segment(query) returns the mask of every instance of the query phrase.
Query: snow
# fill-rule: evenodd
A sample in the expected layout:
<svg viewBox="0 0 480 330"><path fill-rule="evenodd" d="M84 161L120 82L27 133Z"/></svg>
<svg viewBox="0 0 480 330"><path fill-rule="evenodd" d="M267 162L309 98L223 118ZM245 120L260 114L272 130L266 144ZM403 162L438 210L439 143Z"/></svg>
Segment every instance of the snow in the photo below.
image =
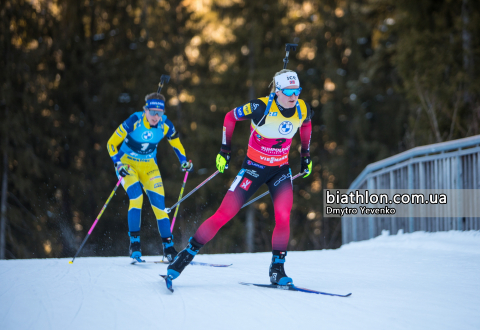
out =
<svg viewBox="0 0 480 330"><path fill-rule="evenodd" d="M2 329L246 329L435 329L480 329L480 231L463 232L452 231L432 233L417 232L390 236L386 233L372 240L347 244L339 249L287 253L286 271L298 286L327 292L343 294L352 292L352 297L344 298L245 286L237 282L268 283L268 270L271 253L198 255L194 260L212 263L234 263L228 268L188 266L180 277L174 281L175 293L168 292L159 274L166 274L166 264L152 264L130 265L129 257L77 258L73 264L67 263L72 259L0 260L0 323ZM146 260L159 260L159 256L147 256Z"/></svg>

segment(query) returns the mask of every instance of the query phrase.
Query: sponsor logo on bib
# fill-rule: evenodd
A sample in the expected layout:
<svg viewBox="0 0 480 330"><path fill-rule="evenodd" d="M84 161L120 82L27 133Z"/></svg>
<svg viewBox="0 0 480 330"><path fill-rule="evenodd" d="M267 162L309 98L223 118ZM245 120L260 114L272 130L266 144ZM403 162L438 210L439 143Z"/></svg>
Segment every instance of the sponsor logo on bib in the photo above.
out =
<svg viewBox="0 0 480 330"><path fill-rule="evenodd" d="M146 141L151 140L153 137L153 133L149 131L145 131L142 135L142 139Z"/></svg>
<svg viewBox="0 0 480 330"><path fill-rule="evenodd" d="M293 129L293 124L289 121L283 121L279 126L279 131L282 135L286 135L290 133Z"/></svg>

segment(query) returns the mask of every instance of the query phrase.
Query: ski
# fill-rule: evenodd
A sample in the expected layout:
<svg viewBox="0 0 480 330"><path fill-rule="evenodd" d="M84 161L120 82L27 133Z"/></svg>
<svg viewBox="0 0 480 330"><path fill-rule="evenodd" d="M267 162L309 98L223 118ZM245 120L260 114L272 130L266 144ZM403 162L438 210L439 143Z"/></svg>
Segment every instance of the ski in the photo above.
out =
<svg viewBox="0 0 480 330"><path fill-rule="evenodd" d="M204 266L213 267L229 267L233 265L234 264L214 264L208 263L191 261L190 265ZM146 263L165 264L169 264L169 262L167 261L162 260L158 261L148 261L144 260L140 261L136 260L134 260L130 263L132 264L141 263Z"/></svg>
<svg viewBox="0 0 480 330"><path fill-rule="evenodd" d="M170 276L166 275L159 275L163 278L164 278L166 285L167 289L173 293L174 292L173 285L172 281Z"/></svg>
<svg viewBox="0 0 480 330"><path fill-rule="evenodd" d="M343 297L348 297L353 293L349 293L345 295L329 293L314 290L302 288L296 286L292 284L288 285L284 285L264 284L259 284L251 283L239 282L239 284L251 286L256 286L260 287L277 289L294 291L310 293L326 295L332 296Z"/></svg>
<svg viewBox="0 0 480 330"><path fill-rule="evenodd" d="M189 263L191 264L190 265L206 266L211 267L229 267L233 265L234 264L215 264L200 262L193 261Z"/></svg>

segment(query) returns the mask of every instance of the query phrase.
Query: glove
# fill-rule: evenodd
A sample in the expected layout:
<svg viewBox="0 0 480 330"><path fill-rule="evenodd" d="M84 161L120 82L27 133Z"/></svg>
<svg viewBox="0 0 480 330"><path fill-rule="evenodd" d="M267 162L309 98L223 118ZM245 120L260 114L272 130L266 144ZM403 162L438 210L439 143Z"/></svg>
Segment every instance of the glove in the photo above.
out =
<svg viewBox="0 0 480 330"><path fill-rule="evenodd" d="M216 166L219 172L222 173L224 172L224 169L228 169L228 165L231 157L230 154L231 153L227 153L221 150L218 154L216 158Z"/></svg>
<svg viewBox="0 0 480 330"><path fill-rule="evenodd" d="M184 161L181 165L182 171L185 172L185 171L192 172L193 170L193 164L190 160L190 162Z"/></svg>
<svg viewBox="0 0 480 330"><path fill-rule="evenodd" d="M130 174L128 172L129 166L129 165L124 164L120 162L116 162L118 163L115 163L116 170L119 175L123 177L124 177Z"/></svg>
<svg viewBox="0 0 480 330"><path fill-rule="evenodd" d="M301 173L306 173L305 177L304 175L303 178L309 177L308 176L311 174L312 170L312 162L310 156L303 156L305 157L301 157Z"/></svg>

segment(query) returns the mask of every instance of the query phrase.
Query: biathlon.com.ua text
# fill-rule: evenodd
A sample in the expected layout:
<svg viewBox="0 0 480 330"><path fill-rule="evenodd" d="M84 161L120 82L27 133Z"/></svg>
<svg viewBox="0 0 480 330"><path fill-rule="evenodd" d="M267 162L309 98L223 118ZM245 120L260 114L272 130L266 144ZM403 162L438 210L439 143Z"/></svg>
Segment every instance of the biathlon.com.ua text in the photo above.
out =
<svg viewBox="0 0 480 330"><path fill-rule="evenodd" d="M447 195L440 193L429 193L427 196L422 193L396 193L391 196L385 193L370 193L368 189L362 192L358 190L352 191L348 193L342 193L338 190L333 194L328 190L326 190L326 203L329 204L447 204Z"/></svg>
<svg viewBox="0 0 480 330"><path fill-rule="evenodd" d="M323 189L323 208L325 217L373 217L371 216L386 217L390 216L397 217L418 217L422 218L435 217L477 217L480 212L480 190L472 189L354 189L350 190L344 189Z"/></svg>

